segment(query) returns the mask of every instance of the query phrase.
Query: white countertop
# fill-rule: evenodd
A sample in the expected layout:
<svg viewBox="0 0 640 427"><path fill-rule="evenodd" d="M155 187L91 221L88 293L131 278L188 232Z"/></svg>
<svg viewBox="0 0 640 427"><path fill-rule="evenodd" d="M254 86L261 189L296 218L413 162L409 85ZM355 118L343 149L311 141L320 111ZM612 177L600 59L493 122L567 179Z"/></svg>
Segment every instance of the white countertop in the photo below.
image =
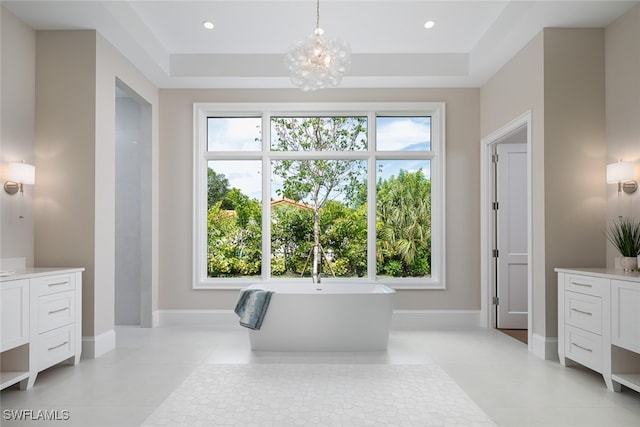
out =
<svg viewBox="0 0 640 427"><path fill-rule="evenodd" d="M556 268L555 271L559 273L587 274L592 276L630 281L636 282L640 283L640 272L626 272L620 269L608 268Z"/></svg>
<svg viewBox="0 0 640 427"><path fill-rule="evenodd" d="M12 269L7 272L3 271L0 277L0 281L4 281L24 279L32 278L36 277L47 276L55 274L63 274L75 272L80 272L86 270L83 268L24 268L22 269Z"/></svg>

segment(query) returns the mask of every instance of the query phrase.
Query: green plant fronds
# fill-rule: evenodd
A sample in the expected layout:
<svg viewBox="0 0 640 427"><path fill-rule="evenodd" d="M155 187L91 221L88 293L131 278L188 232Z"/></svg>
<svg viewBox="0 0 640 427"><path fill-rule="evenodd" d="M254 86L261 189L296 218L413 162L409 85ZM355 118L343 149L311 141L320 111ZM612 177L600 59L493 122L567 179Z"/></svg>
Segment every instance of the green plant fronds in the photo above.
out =
<svg viewBox="0 0 640 427"><path fill-rule="evenodd" d="M640 254L640 221L633 218L624 217L619 219L609 226L606 235L609 241L618 251L623 257L634 257Z"/></svg>

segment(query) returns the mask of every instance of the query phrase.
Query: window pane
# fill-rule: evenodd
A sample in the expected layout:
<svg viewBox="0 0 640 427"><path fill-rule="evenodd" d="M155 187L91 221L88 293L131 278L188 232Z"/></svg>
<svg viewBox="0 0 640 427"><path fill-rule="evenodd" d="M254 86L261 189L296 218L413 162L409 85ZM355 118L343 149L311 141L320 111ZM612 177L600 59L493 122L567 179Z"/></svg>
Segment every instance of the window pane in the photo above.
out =
<svg viewBox="0 0 640 427"><path fill-rule="evenodd" d="M430 276L431 270L431 185L430 160L397 161L388 160L377 162L376 213L376 243L377 277L421 277Z"/></svg>
<svg viewBox="0 0 640 427"><path fill-rule="evenodd" d="M261 150L261 117L207 117L207 151L257 151Z"/></svg>
<svg viewBox="0 0 640 427"><path fill-rule="evenodd" d="M361 151L367 149L367 117L272 117L271 122L271 151Z"/></svg>
<svg viewBox="0 0 640 427"><path fill-rule="evenodd" d="M377 150L384 151L431 151L431 117L376 117L376 138Z"/></svg>
<svg viewBox="0 0 640 427"><path fill-rule="evenodd" d="M207 237L207 269L208 277L258 277L261 273L262 238L261 219L261 188L262 184L261 171L261 161L209 161L207 185L208 194Z"/></svg>
<svg viewBox="0 0 640 427"><path fill-rule="evenodd" d="M341 160L287 160L272 162L271 225L271 274L275 276L294 277L311 276L314 262L318 263L318 271L328 277L361 277L367 275L367 205L366 162ZM315 243L319 244L317 256L314 250Z"/></svg>

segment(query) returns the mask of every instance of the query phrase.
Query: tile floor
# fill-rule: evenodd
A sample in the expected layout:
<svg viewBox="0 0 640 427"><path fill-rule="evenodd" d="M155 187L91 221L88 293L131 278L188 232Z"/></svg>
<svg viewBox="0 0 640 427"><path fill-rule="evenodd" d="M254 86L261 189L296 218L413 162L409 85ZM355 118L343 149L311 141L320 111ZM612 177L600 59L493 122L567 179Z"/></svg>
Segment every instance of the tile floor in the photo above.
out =
<svg viewBox="0 0 640 427"><path fill-rule="evenodd" d="M112 427L139 426L187 377L197 367L206 363L240 364L247 363L360 363L417 364L435 362L501 427L573 427L623 427L640 425L640 393L625 389L620 393L608 392L600 375L581 368L564 368L554 361L543 361L528 353L525 344L496 331L478 328L415 331L409 330L393 330L390 336L388 351L369 353L281 353L251 352L244 328L218 328L192 325L187 327L163 327L151 329L125 327L117 329L117 349L97 359L83 359L78 366L58 366L40 373L34 387L26 392L13 387L0 392L1 426L55 426ZM8 411L20 409L59 411L61 417L68 413L68 421L8 421Z"/></svg>

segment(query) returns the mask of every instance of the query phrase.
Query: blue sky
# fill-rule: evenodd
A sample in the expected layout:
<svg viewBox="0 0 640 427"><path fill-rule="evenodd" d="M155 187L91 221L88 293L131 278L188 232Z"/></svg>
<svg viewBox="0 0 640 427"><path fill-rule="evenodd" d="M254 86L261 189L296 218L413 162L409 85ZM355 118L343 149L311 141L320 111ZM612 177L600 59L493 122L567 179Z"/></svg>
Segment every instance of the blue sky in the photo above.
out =
<svg viewBox="0 0 640 427"><path fill-rule="evenodd" d="M377 136L378 150L391 151L405 151L428 150L430 146L430 118L418 117L377 117ZM215 119L215 126L210 126L208 136L208 149L214 151L260 151L260 118L232 118L230 119ZM218 173L223 173L228 180L230 187L239 188L244 194L256 199L261 199L261 162L257 160L237 161L213 161L208 164ZM382 160L377 163L382 166L382 174L377 177L385 179L393 175L397 175L401 169L413 172L421 168L428 178L430 174L429 161L420 160L405 160L401 161Z"/></svg>

